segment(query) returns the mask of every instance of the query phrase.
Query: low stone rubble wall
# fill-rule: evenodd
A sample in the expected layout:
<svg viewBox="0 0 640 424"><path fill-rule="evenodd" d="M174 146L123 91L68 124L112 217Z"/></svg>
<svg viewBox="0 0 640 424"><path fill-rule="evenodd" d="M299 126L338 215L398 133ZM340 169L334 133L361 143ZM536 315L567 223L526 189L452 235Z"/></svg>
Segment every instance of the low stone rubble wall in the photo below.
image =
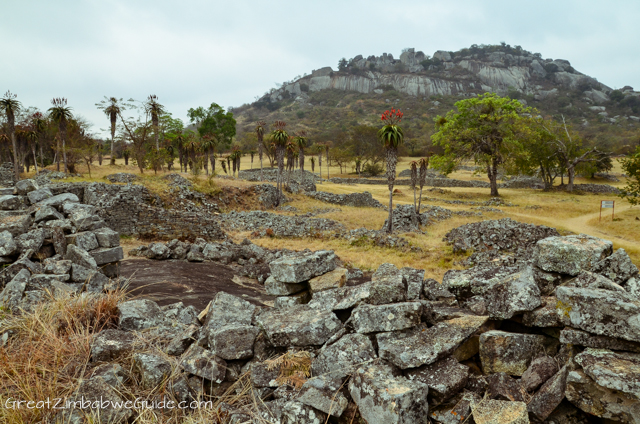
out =
<svg viewBox="0 0 640 424"><path fill-rule="evenodd" d="M224 406L224 415L230 423L263 421L276 424L341 422L355 417L369 424L432 422L441 424L460 423L473 419L476 424L547 422L591 422L602 419L631 423L639 416L640 344L640 279L637 268L623 249L614 250L610 241L584 235L561 237L549 229L501 220L486 224L476 223L449 236L458 249L513 251L519 259L502 266L491 257L469 269L447 271L442 282L425 277L425 270L382 264L366 282L351 279L359 274L345 268L333 251L270 251L243 240L241 244L173 241L140 247L135 253L154 259L210 260L241 265L247 274L263 282L266 292L274 298L274 307L260 306L220 291L202 312L179 303L162 307L147 299L126 300L118 305L118 326L96 333L90 348L91 357L85 379L79 382L72 398L129 400L128 387L134 380L155 393L163 393L178 401L216 399L240 379L247 382L251 401ZM73 279L96 267L115 240L91 205L80 205L74 194L48 195L39 189L11 198L0 196L0 206L8 212L0 238L3 258L20 255L14 264L3 270L4 287L0 299L9 311L45 299L26 294L46 285L74 290ZM67 242L65 259L31 261L28 254L50 227L54 249ZM137 411L106 409L103 417L123 423L135 419ZM26 202L34 203L30 213L38 225L16 218ZM520 244L514 246L499 237L505 227ZM103 284L96 280L96 292L113 289L109 281ZM74 411L62 411L59 418L73 419ZM82 283L81 290L95 290L92 284Z"/></svg>
<svg viewBox="0 0 640 424"><path fill-rule="evenodd" d="M5 265L0 274L0 301L7 309L29 311L38 303L47 298L48 294L64 292L73 293L89 292L100 293L104 290L117 288L123 282L119 278L119 262L123 257L119 233L110 228L98 214L94 206L83 204L73 190L65 191L63 186L56 186L54 191L48 187L41 188L34 180L22 180L15 183L14 194L0 196L0 262Z"/></svg>
<svg viewBox="0 0 640 424"><path fill-rule="evenodd" d="M640 282L637 268L622 249L613 252L611 242L588 236L546 237L535 242L528 261L508 267L486 263L468 270L449 270L441 283L424 277L424 270L382 264L366 283L352 285L351 274L332 251L282 252L277 256L246 241L240 244L204 244L203 254L225 263L233 257L265 260L270 272L264 282L267 293L275 297L274 307L260 307L225 293L218 293L202 313L178 304L160 308L150 300L132 300L120 304L119 328L98 333L92 345L92 367L116 366L118 355L134 353L136 365L131 371L137 379L178 398L196 399L220 394L242 375L249 379L253 395L263 402L238 404L225 410L231 422L247 422L266 416L269 423L319 423L357 415L366 423L412 422L460 423L472 417L475 423L584 422L607 418L632 424L640 409L640 402L634 383L640 376L640 337L634 326L640 310ZM130 341L137 332L161 334L166 342L137 353ZM183 254L177 240L170 245L151 245L141 249L147 256ZM305 363L309 370L296 375L297 386L284 376L291 375L291 364ZM101 389L80 386L78 395L97 397ZM179 372L170 372L174 363Z"/></svg>

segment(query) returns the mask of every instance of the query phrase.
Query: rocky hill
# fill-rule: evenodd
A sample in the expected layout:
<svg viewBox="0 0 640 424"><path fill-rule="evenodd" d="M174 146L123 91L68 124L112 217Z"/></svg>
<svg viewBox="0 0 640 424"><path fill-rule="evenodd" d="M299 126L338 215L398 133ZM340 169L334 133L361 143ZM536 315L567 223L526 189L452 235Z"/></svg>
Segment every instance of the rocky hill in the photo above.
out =
<svg viewBox="0 0 640 424"><path fill-rule="evenodd" d="M414 112L404 113L408 117L420 117L413 129L421 129L426 121L432 128L432 118L451 109L455 101L486 92L492 92L518 99L537 108L545 115L563 115L593 139L606 139L628 143L629 131L633 132L640 127L640 93L629 86L616 90L573 68L567 59L543 59L541 54L503 44L490 46L472 46L456 52L436 51L431 57L412 48L405 49L397 60L392 54L365 57L361 55L340 61L338 70L326 67L312 71L310 75L301 76L272 89L250 105L244 105L234 111L239 117L239 133L252 128L248 124L256 119L283 119L321 134L333 127L343 128L355 124L377 123L378 113L391 105ZM331 113L331 109L343 109L341 114Z"/></svg>

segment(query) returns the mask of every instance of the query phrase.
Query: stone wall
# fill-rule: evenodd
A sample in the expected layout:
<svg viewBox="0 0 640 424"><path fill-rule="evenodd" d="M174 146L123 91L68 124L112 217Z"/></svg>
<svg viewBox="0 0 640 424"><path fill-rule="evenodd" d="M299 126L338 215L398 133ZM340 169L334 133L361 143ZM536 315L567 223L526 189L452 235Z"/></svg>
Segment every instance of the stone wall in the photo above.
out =
<svg viewBox="0 0 640 424"><path fill-rule="evenodd" d="M202 237L211 240L222 239L226 237L219 225L211 216L203 213L164 209L160 198L141 185L116 185L104 183L60 183L50 185L52 192L70 192L76 194L80 201L98 208L97 214L106 222L108 226L121 234L170 240L175 238L192 240L198 237Z"/></svg>
<svg viewBox="0 0 640 424"><path fill-rule="evenodd" d="M0 186L5 187L13 187L15 184L15 176L13 168L13 164L11 162L7 162L0 165Z"/></svg>
<svg viewBox="0 0 640 424"><path fill-rule="evenodd" d="M227 238L217 221L210 217L197 213L184 212L175 210L167 210L159 207L151 206L144 204L138 204L137 219L134 226L134 230L139 237L156 239L171 240L175 238L183 240L194 240L199 237L211 240L218 240Z"/></svg>
<svg viewBox="0 0 640 424"><path fill-rule="evenodd" d="M484 181L467 181L445 178L427 178L425 186L442 187L470 187L489 188L489 183ZM332 178L328 181L338 184L360 184L383 185L387 185L387 179L350 178ZM395 185L410 185L410 179L395 179Z"/></svg>

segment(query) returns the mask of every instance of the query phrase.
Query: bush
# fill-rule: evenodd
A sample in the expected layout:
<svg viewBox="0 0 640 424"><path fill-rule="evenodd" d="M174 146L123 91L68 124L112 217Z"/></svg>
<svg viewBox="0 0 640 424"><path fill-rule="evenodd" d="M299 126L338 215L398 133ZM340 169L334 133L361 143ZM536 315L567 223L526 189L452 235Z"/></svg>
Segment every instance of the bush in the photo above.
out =
<svg viewBox="0 0 640 424"><path fill-rule="evenodd" d="M309 92L309 85L305 83L301 83L300 85L300 89L301 91L306 93Z"/></svg>
<svg viewBox="0 0 640 424"><path fill-rule="evenodd" d="M381 164L377 163L367 163L363 168L363 172L370 175L375 177L376 176L380 175L384 172L384 168Z"/></svg>
<svg viewBox="0 0 640 424"><path fill-rule="evenodd" d="M305 116L305 112L303 111L298 111L297 110L296 115L299 119L303 119Z"/></svg>

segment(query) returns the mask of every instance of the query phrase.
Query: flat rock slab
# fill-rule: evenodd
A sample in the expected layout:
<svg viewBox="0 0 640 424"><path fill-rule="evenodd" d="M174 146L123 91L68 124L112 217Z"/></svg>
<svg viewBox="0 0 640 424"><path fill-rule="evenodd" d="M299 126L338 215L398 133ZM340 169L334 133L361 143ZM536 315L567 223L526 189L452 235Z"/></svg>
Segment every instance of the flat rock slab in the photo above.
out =
<svg viewBox="0 0 640 424"><path fill-rule="evenodd" d="M337 256L331 251L318 251L308 255L300 255L286 256L272 261L269 265L271 271L271 275L278 281L286 283L299 283L324 274L335 269L336 267Z"/></svg>
<svg viewBox="0 0 640 424"><path fill-rule="evenodd" d="M338 310L350 309L361 303L378 305L405 301L406 297L406 289L403 283L402 277L398 275L398 278L388 279L381 281L369 281L359 285L345 287L323 291L314 294L309 306L317 309Z"/></svg>
<svg viewBox="0 0 640 424"><path fill-rule="evenodd" d="M637 398L619 391L610 389L599 385L582 370L579 369L568 373L565 393L566 399L582 410L597 417L627 423L637 424L640 416L640 403Z"/></svg>
<svg viewBox="0 0 640 424"><path fill-rule="evenodd" d="M515 402L496 400L484 400L473 407L473 417L476 424L530 424L527 409L527 404L523 402Z"/></svg>
<svg viewBox="0 0 640 424"><path fill-rule="evenodd" d="M0 231L8 231L13 237L17 237L22 234L27 232L31 223L32 219L30 215L26 214L27 215L20 215L8 216L0 217Z"/></svg>
<svg viewBox="0 0 640 424"><path fill-rule="evenodd" d="M342 287L346 284L348 271L344 268L337 268L327 273L316 277L309 280L309 286L312 293L316 293L325 290Z"/></svg>
<svg viewBox="0 0 640 424"><path fill-rule="evenodd" d="M560 337L559 339L561 343L601 349L605 349L616 350L640 353L640 343L636 342L632 342L620 339L610 337L591 334L585 331L565 327L560 333Z"/></svg>
<svg viewBox="0 0 640 424"><path fill-rule="evenodd" d="M261 313L256 319L259 325L265 332L269 340L273 346L299 346L322 345L332 336L342 329L343 325L332 311L314 309L304 305L300 305L284 309L270 308Z"/></svg>
<svg viewBox="0 0 640 424"><path fill-rule="evenodd" d="M422 311L422 306L420 302L405 302L385 305L373 305L361 304L352 311L350 322L356 332L361 333L386 332L407 329L419 325Z"/></svg>
<svg viewBox="0 0 640 424"><path fill-rule="evenodd" d="M503 372L515 376L521 376L527 369L534 358L538 355L545 352L545 336L532 334L511 333L497 330L494 330L483 333L480 337L480 341L479 352L483 370L485 374L489 374Z"/></svg>
<svg viewBox="0 0 640 424"><path fill-rule="evenodd" d="M491 286L484 295L487 310L491 318L506 319L510 319L515 315L522 312L532 311L542 304L540 290L534 278L532 269L530 267L522 271L501 279L497 284Z"/></svg>
<svg viewBox="0 0 640 424"><path fill-rule="evenodd" d="M562 401L565 397L566 383L568 372L567 366L565 366L551 378L544 383L544 384L532 398L528 405L528 411L537 417L541 421L546 420Z"/></svg>
<svg viewBox="0 0 640 424"><path fill-rule="evenodd" d="M325 413L336 417L340 417L349 403L347 397L339 390L343 387L343 382L341 378L333 378L330 376L320 376L311 378L305 382L300 392L300 395L297 400L302 403L317 409Z"/></svg>
<svg viewBox="0 0 640 424"><path fill-rule="evenodd" d="M380 357L388 360L395 365L402 369L419 367L419 366L431 364L449 355L487 321L488 316L467 316L441 322L429 328L419 327L402 332L380 333L376 335Z"/></svg>
<svg viewBox="0 0 640 424"><path fill-rule="evenodd" d="M429 386L429 396L432 405L438 405L463 389L466 385L469 373L469 367L459 363L450 356L433 364L405 371L404 375L411 380L416 380L424 383Z"/></svg>
<svg viewBox="0 0 640 424"><path fill-rule="evenodd" d="M104 361L111 361L116 359L120 356L132 351L135 341L135 337L132 333L124 331L112 329L106 329L95 335L91 345L91 360L95 362Z"/></svg>
<svg viewBox="0 0 640 424"><path fill-rule="evenodd" d="M190 348L183 356L180 366L187 372L216 383L220 383L223 381L226 371L226 362L222 359L215 356L212 352L194 344Z"/></svg>
<svg viewBox="0 0 640 424"><path fill-rule="evenodd" d="M640 397L640 355L632 353L617 353L604 349L599 349L587 348L585 351L577 355L574 360L578 364L583 368L584 372L592 378L599 385L613 390L617 390L633 396Z"/></svg>
<svg viewBox="0 0 640 424"><path fill-rule="evenodd" d="M211 262L197 263L174 260L157 261L145 259L127 259L120 262L120 274L126 278L131 278L130 287L133 295L140 296L154 300L161 306L167 305L181 301L187 306L192 305L199 311L203 310L218 292L226 292L246 300L255 305L268 305L274 300L266 294L264 286L254 280L236 277L234 270L230 267Z"/></svg>
<svg viewBox="0 0 640 424"><path fill-rule="evenodd" d="M640 303L631 300L628 294L608 290L567 287L557 287L556 294L558 300L557 311L559 318L564 325L583 330L594 334L623 339L635 342L640 342Z"/></svg>
<svg viewBox="0 0 640 424"><path fill-rule="evenodd" d="M427 385L418 381L411 381L401 376L399 372L392 367L382 364L378 364L358 369L349 381L349 391L353 400L357 405L363 419L369 424L406 424L424 422L428 419L428 402L426 402L429 390Z"/></svg>
<svg viewBox="0 0 640 424"><path fill-rule="evenodd" d="M345 335L333 344L325 345L318 353L311 367L313 375L319 375L330 374L335 378L343 378L352 373L358 367L362 366L362 364L377 358L376 352L369 337L358 333Z"/></svg>
<svg viewBox="0 0 640 424"><path fill-rule="evenodd" d="M604 259L613 253L613 246L611 241L606 240L583 234L560 237L551 237L538 241L535 248L533 258L534 264L544 271L561 273L575 276L582 270L590 270L600 261Z"/></svg>

